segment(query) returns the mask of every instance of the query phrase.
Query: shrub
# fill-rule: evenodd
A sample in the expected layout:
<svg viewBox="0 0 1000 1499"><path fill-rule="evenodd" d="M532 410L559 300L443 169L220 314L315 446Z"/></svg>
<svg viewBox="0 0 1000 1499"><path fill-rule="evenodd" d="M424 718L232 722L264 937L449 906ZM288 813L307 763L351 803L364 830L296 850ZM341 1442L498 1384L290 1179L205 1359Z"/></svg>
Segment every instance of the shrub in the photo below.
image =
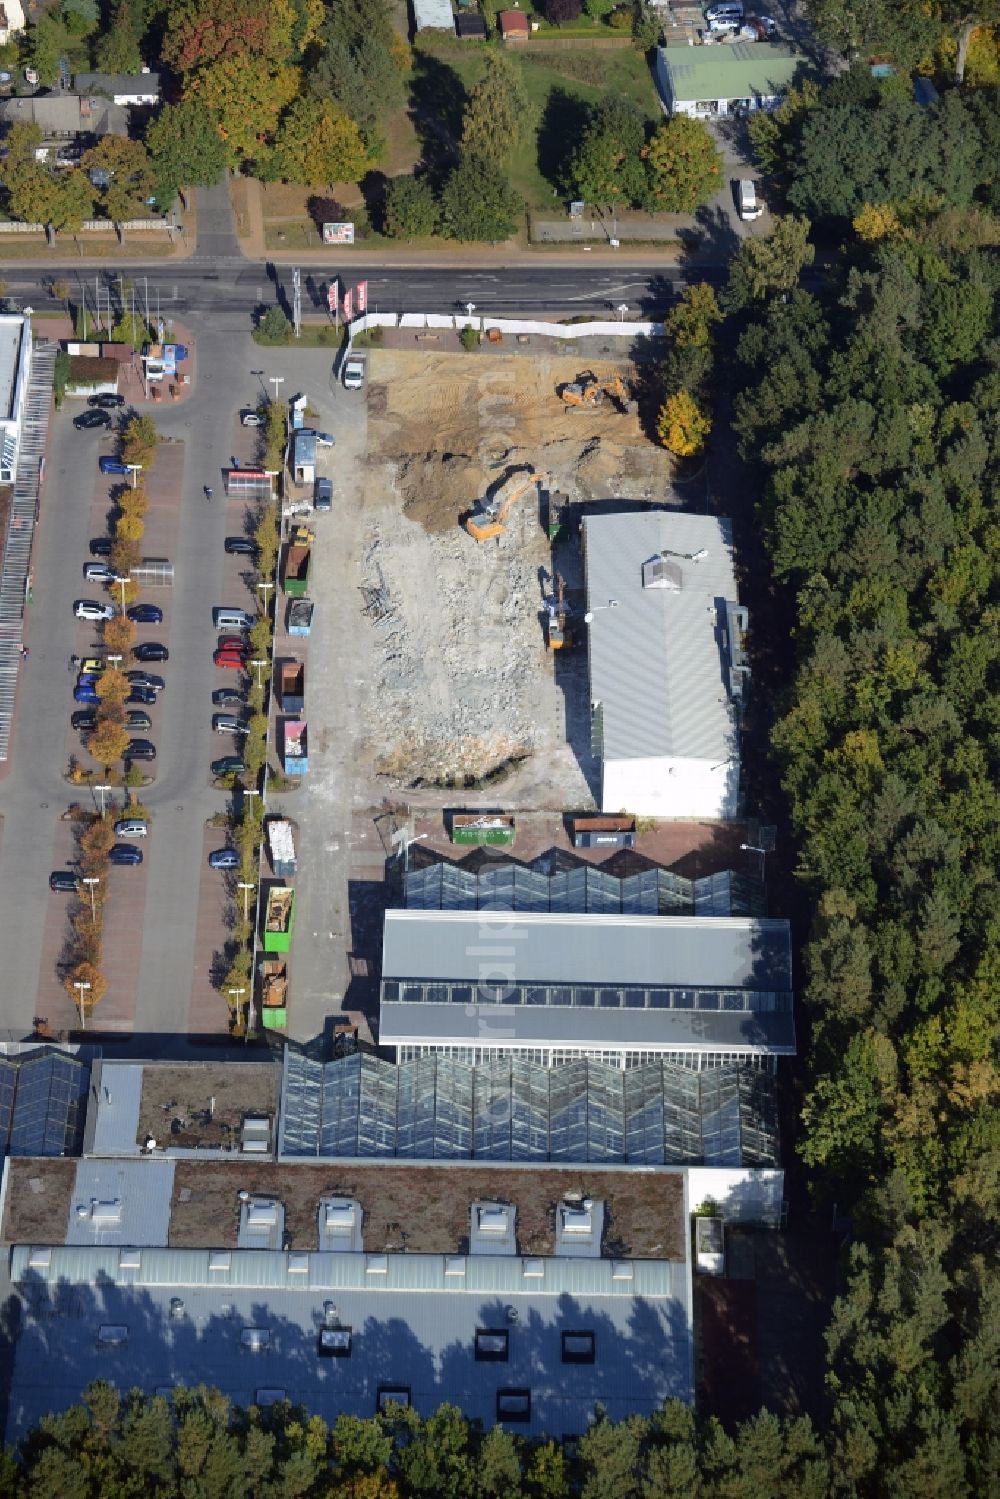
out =
<svg viewBox="0 0 1000 1499"><path fill-rule="evenodd" d="M272 306L266 310L260 318L253 334L254 341L262 345L280 345L288 342L292 334L292 325L281 308L277 306Z"/></svg>
<svg viewBox="0 0 1000 1499"><path fill-rule="evenodd" d="M396 239L411 239L435 234L439 222L439 210L436 198L426 179L409 176L400 176L391 179L386 189L384 213L384 229L386 234Z"/></svg>

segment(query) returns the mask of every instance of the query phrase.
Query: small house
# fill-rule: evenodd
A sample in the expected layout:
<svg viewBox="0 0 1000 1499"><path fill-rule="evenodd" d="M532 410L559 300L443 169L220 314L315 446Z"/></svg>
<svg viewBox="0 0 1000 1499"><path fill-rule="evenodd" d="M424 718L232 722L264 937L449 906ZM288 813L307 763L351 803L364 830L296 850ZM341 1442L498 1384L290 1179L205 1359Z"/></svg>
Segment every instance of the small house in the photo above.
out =
<svg viewBox="0 0 1000 1499"><path fill-rule="evenodd" d="M8 128L16 123L34 124L42 131L43 141L35 153L38 160L73 166L85 150L107 135L127 136L128 130L127 110L107 99L62 93L57 95L22 97L11 97L0 102L0 126Z"/></svg>
<svg viewBox="0 0 1000 1499"><path fill-rule="evenodd" d="M450 0L413 0L414 27L416 32L438 30L454 34L454 18Z"/></svg>
<svg viewBox="0 0 1000 1499"><path fill-rule="evenodd" d="M524 42L528 40L530 33L528 17L519 10L506 10L499 13L498 22L502 39L506 42Z"/></svg>
<svg viewBox="0 0 1000 1499"><path fill-rule="evenodd" d="M80 95L91 95L104 96L119 106L147 107L156 105L160 100L161 95L159 74L145 69L138 74L116 74L97 72L76 74L74 80L74 85Z"/></svg>

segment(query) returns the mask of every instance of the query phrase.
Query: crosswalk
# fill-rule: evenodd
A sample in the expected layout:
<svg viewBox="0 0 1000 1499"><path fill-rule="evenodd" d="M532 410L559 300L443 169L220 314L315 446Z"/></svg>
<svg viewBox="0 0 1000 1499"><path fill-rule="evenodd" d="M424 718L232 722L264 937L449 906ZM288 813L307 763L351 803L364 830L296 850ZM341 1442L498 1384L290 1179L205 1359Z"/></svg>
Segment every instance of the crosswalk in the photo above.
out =
<svg viewBox="0 0 1000 1499"><path fill-rule="evenodd" d="M0 762L8 759L23 628L23 617L40 486L40 465L45 451L50 413L56 346L44 340L36 340L33 347L30 376L23 418L16 476L0 581Z"/></svg>

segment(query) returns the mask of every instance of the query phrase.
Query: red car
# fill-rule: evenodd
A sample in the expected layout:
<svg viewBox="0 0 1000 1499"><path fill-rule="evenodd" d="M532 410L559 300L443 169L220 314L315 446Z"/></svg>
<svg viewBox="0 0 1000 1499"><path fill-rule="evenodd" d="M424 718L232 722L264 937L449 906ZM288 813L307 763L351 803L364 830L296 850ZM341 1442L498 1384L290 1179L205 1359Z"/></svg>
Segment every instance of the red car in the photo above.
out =
<svg viewBox="0 0 1000 1499"><path fill-rule="evenodd" d="M219 651L234 650L245 651L247 648L247 643L245 637L234 635L219 636L216 649Z"/></svg>
<svg viewBox="0 0 1000 1499"><path fill-rule="evenodd" d="M247 659L245 654L232 650L218 650L214 656L214 662L216 666L226 668L239 670L245 667Z"/></svg>

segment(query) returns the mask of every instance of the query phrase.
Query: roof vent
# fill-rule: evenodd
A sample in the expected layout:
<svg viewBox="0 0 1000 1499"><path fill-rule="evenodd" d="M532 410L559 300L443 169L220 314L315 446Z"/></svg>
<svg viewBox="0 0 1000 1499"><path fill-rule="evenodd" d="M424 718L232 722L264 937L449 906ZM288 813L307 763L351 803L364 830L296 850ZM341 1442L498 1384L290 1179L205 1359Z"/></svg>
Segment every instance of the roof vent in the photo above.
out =
<svg viewBox="0 0 1000 1499"><path fill-rule="evenodd" d="M682 574L678 562L667 558L665 554L659 552L642 564L642 585L644 589L662 589L679 593L682 588Z"/></svg>
<svg viewBox="0 0 1000 1499"><path fill-rule="evenodd" d="M270 1344L270 1330L262 1327L244 1327L241 1333L241 1345L253 1354L266 1351Z"/></svg>
<svg viewBox="0 0 1000 1499"><path fill-rule="evenodd" d="M505 1307L505 1314L507 1321L512 1325L519 1323L519 1312L516 1306L510 1304Z"/></svg>
<svg viewBox="0 0 1000 1499"><path fill-rule="evenodd" d="M480 1233L489 1234L506 1235L509 1227L509 1212L505 1206L495 1205L483 1205L478 1208L478 1225Z"/></svg>
<svg viewBox="0 0 1000 1499"><path fill-rule="evenodd" d="M342 1200L331 1200L325 1204L324 1224L327 1231L336 1231L349 1232L353 1229L355 1222L355 1210L353 1202Z"/></svg>
<svg viewBox="0 0 1000 1499"><path fill-rule="evenodd" d="M568 1234L589 1235L593 1232L593 1205L591 1200L585 1199L579 1203L564 1203L562 1210L563 1222L563 1231Z"/></svg>
<svg viewBox="0 0 1000 1499"><path fill-rule="evenodd" d="M90 1215L93 1222L100 1225L108 1225L120 1223L122 1218L122 1204L120 1198L110 1201L92 1201Z"/></svg>
<svg viewBox="0 0 1000 1499"><path fill-rule="evenodd" d="M185 1313L185 1305L183 1299L175 1296L170 1299L169 1313L170 1317L176 1320L184 1317Z"/></svg>
<svg viewBox="0 0 1000 1499"><path fill-rule="evenodd" d="M259 1199L250 1203L246 1211L246 1224L248 1229L252 1231L266 1232L277 1226L277 1203L272 1199Z"/></svg>

